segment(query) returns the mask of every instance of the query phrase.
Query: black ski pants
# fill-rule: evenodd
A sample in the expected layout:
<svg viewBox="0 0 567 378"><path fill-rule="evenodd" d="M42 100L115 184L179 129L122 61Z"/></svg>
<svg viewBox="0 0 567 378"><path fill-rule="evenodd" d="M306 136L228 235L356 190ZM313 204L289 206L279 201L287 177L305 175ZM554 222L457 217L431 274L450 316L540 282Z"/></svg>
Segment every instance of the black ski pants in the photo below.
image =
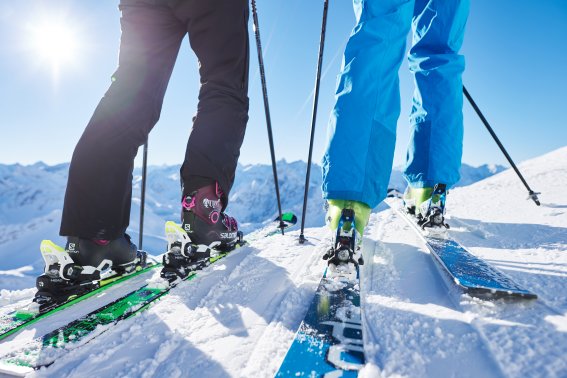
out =
<svg viewBox="0 0 567 378"><path fill-rule="evenodd" d="M139 147L147 141L148 135L159 118L164 96L183 39L188 33L190 44L198 59L201 82L198 106L181 171L184 187L191 187L191 181L218 181L227 198L232 185L248 118L248 81L249 45L247 24L249 11L247 0L121 0L119 7L122 13L119 66L112 78L112 84L97 107L74 151L70 167L60 232L61 236L78 236L84 238L115 239L124 233L129 223L132 188L132 175L134 160Z"/></svg>

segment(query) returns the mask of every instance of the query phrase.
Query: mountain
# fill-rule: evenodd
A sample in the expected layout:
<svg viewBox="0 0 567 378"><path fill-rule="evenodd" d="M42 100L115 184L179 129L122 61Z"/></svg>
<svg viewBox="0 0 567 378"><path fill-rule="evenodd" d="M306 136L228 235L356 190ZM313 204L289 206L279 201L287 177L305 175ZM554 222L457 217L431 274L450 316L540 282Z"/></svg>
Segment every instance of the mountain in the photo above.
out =
<svg viewBox="0 0 567 378"><path fill-rule="evenodd" d="M19 165L0 165L0 288L20 288L34 286L34 278L43 268L43 262L38 250L39 243L43 238L52 239L61 245L66 241L58 234L68 169L68 164L49 166L42 162L27 166ZM271 165L238 165L235 182L230 194L228 212L239 221L241 229L246 233L258 228L265 223L276 218L277 210ZM179 166L163 166L148 166L143 248L155 254L161 253L165 246L163 226L166 220L178 221L180 217L179 199L180 195ZM278 163L278 173L283 211L292 211L300 217L302 212L306 163L301 161L289 162L281 159ZM309 191L309 198L307 210L306 228L324 225L320 167L313 163ZM129 234L138 242L141 183L141 168L134 170L132 207ZM463 164L461 182L468 183L482 179L504 169L498 165L492 170L484 166L475 168ZM403 190L405 183L398 168L392 172L391 184ZM28 266L24 273L11 271Z"/></svg>
<svg viewBox="0 0 567 378"><path fill-rule="evenodd" d="M487 377L491 378L542 377L561 378L567 376L567 225L567 151L566 147L518 165L533 190L540 190L541 207L526 199L527 192L512 170L504 171L468 186L456 188L450 194L450 235L465 245L473 254L482 258L537 295L539 299L530 301L482 300L462 294L445 277L417 235L389 208L380 205L373 211L362 243L366 262L361 268L361 295L367 364L359 377ZM325 227L311 227L305 233L308 243L298 244L298 230L257 240L231 254L205 273L173 289L170 294L138 316L125 320L94 339L70 349L66 355L49 367L36 372L37 376L77 377L127 376L162 377L196 375L203 377L274 377L305 313L327 263L320 258L327 247ZM52 317L34 324L33 329L11 337L0 343L0 356L31 338L43 335L58 325ZM241 176L250 175L241 192L235 184L235 193L251 196L245 187L261 187L253 193L270 192L270 185L261 186L261 182L270 182L269 168L242 167ZM3 290L0 299L4 311L33 295L33 290L13 291ZM89 312L89 304L73 306L72 315ZM63 311L56 320L62 325L66 320ZM266 214L259 212L249 219L260 219Z"/></svg>

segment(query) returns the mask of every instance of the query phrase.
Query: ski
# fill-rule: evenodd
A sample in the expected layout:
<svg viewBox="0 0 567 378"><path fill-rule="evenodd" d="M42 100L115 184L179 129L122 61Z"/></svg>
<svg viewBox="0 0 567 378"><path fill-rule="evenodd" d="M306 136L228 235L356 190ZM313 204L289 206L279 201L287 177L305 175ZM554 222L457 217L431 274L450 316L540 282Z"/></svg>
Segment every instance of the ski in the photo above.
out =
<svg viewBox="0 0 567 378"><path fill-rule="evenodd" d="M91 297L99 295L103 291L115 285L120 284L131 278L137 276L162 265L153 261L149 261L143 266L139 266L134 272L127 274L118 274L111 272L105 274L105 278L101 279L96 289L79 295L75 295L65 302L59 303L40 309L36 303L27 303L8 313L0 316L0 341L20 331L45 318L68 308ZM42 253L51 251L62 252L65 249L48 240L43 240L40 247ZM298 218L292 213L282 213L282 219L285 229L288 229L296 224ZM256 233L251 237L270 236L278 233L282 231L271 225L263 229L266 230L263 234ZM279 218L274 220L274 224L279 223Z"/></svg>
<svg viewBox="0 0 567 378"><path fill-rule="evenodd" d="M405 220L424 242L438 265L442 270L459 289L472 296L484 299L513 298L536 299L537 295L523 288L506 275L482 259L477 257L471 253L462 245L444 233L442 238L435 237L436 233L426 234L417 224L415 219L404 210L400 200L390 198L385 201L401 218Z"/></svg>
<svg viewBox="0 0 567 378"><path fill-rule="evenodd" d="M151 282L96 310L42 336L32 340L22 348L7 354L0 359L0 373L20 375L29 373L40 368L49 366L58 358L69 350L82 345L108 330L111 326L144 310L167 293L181 282L191 280L197 276L197 271L192 271L184 278L167 285L163 280ZM227 250L209 258L208 265L213 265L231 252ZM241 246L244 242L236 243L235 248ZM168 222L170 227L172 222Z"/></svg>
<svg viewBox="0 0 567 378"><path fill-rule="evenodd" d="M72 321L68 324L30 341L24 347L8 353L0 358L0 373L15 375L24 375L40 368L49 366L65 353L88 342L103 333L122 320L127 319L145 310L158 300L167 294L180 283L194 279L204 267L200 266L195 270L190 272L183 278L167 284L164 279L152 280L145 285L86 315ZM235 250L248 242L241 239L234 244L233 249L226 251L220 251L210 257L206 266L211 266ZM173 222L166 222L166 234L171 244L180 234L186 235L181 227ZM289 228L296 223L283 220L284 227ZM258 238L267 234L267 230L258 234ZM270 230L274 227L270 225L265 228Z"/></svg>
<svg viewBox="0 0 567 378"><path fill-rule="evenodd" d="M93 290L77 295L72 296L66 301L54 304L48 307L40 308L38 304L34 302L26 304L6 314L0 315L0 341L14 334L38 321L72 306L93 296L97 295L103 291L115 285L120 284L129 279L156 268L158 264L152 261L138 266L132 273L118 274L115 272L108 272L103 279L98 282L98 287ZM62 247L58 246L50 240L43 240L40 248L43 252L48 250L65 251ZM139 253L146 253L139 250Z"/></svg>
<svg viewBox="0 0 567 378"><path fill-rule="evenodd" d="M266 232L264 230L263 235L264 237L268 237L282 232L281 226L284 230L288 230L294 226L297 222L297 216L291 212L287 212L282 214L281 219L282 223L280 223L280 218L278 217L274 219L273 224L276 225L277 223L277 227ZM273 226L269 226L270 228L274 228Z"/></svg>
<svg viewBox="0 0 567 378"><path fill-rule="evenodd" d="M364 263L360 258L357 262L352 253L358 249L355 240L354 213L347 215L344 209L337 232L337 244L323 257L330 262L316 290L314 298L276 375L278 377L300 376L317 377L356 377L365 364L363 344L362 317L360 301L359 264ZM343 223L352 222L351 233L343 233ZM342 269L344 265L348 265L349 269Z"/></svg>

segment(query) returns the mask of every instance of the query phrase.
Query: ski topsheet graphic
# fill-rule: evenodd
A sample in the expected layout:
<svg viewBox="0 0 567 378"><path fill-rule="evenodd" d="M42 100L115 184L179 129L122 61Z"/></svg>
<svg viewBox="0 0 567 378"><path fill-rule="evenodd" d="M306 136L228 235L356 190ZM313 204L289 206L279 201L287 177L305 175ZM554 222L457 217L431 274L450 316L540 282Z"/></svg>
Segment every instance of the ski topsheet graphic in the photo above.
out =
<svg viewBox="0 0 567 378"><path fill-rule="evenodd" d="M51 365L54 361L68 351L84 344L107 330L115 324L140 312L165 295L181 281L168 285L160 280L157 284L151 283L131 292L124 296L75 320L70 323L31 341L22 348L7 354L0 359L0 373L15 374L25 374L42 367ZM223 252L210 258L210 265L214 264L231 252ZM191 280L196 277L198 270L189 274L183 281Z"/></svg>
<svg viewBox="0 0 567 378"><path fill-rule="evenodd" d="M36 303L28 303L9 313L0 316L0 340L4 339L9 336L25 328L30 326L36 322L49 316L64 310L91 297L98 295L105 290L117 284L121 284L130 279L157 267L159 265L154 262L148 262L145 267L141 267L130 274L116 275L100 280L99 287L89 292L74 297L66 302L57 304L46 310L40 312Z"/></svg>
<svg viewBox="0 0 567 378"><path fill-rule="evenodd" d="M307 377L356 377L358 373L365 363L362 334L362 321L360 305L360 294L358 282L340 282L324 277L319 284L313 300L276 376L281 377L292 377L296 376Z"/></svg>
<svg viewBox="0 0 567 378"><path fill-rule="evenodd" d="M502 298L506 297L515 298L536 299L537 295L523 288L503 273L485 261L475 256L459 243L449 237L443 238L438 238L425 235L411 216L403 210L401 200L388 199L386 202L400 217L404 219L423 240L437 263L450 278L452 282L465 292L473 296L484 298Z"/></svg>
<svg viewBox="0 0 567 378"><path fill-rule="evenodd" d="M354 224L354 210L343 209L337 232L336 240L332 248L325 254L324 259L328 260L329 264L316 291L315 296L285 357L276 376L281 377L355 377L365 364L363 344L362 317L360 301L359 267L363 262L356 240L358 236Z"/></svg>

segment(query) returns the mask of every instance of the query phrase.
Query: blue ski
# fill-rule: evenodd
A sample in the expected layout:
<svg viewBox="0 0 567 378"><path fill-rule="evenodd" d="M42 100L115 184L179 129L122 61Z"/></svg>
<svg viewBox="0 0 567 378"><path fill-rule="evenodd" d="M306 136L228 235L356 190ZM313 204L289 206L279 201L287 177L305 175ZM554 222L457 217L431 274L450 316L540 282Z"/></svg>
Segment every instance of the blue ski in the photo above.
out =
<svg viewBox="0 0 567 378"><path fill-rule="evenodd" d="M363 345L359 287L358 282L339 283L324 277L318 286L315 296L276 376L281 377L292 377L297 376L320 377L333 373L335 377L356 377L358 372L365 364Z"/></svg>
<svg viewBox="0 0 567 378"><path fill-rule="evenodd" d="M365 358L363 346L362 317L360 302L359 269L358 265L363 263L362 258L356 259L357 246L355 241L357 236L354 225L354 212L348 213L343 210L337 233L337 242L324 258L329 260L329 266L325 272L316 291L315 296L285 357L276 376L281 377L356 377L365 364ZM350 230L342 231L350 225Z"/></svg>
<svg viewBox="0 0 567 378"><path fill-rule="evenodd" d="M448 237L444 238L437 238L425 235L419 227L413 217L408 214L403 210L401 201L388 200L386 202L400 217L404 219L426 244L434 259L442 269L450 278L452 282L464 292L473 296L483 298L513 298L536 299L537 295L523 288L503 273L485 261L470 253L466 248L456 241Z"/></svg>

